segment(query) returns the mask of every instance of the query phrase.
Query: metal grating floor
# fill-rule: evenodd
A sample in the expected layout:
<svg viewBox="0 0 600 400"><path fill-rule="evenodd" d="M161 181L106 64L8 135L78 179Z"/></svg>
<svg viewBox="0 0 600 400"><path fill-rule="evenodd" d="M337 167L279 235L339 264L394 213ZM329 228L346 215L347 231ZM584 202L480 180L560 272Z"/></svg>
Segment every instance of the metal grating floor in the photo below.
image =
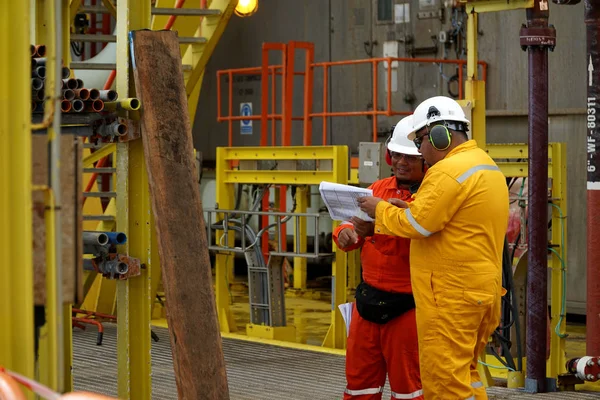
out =
<svg viewBox="0 0 600 400"><path fill-rule="evenodd" d="M340 399L345 384L344 367L345 358L341 356L287 348L233 339L223 339L223 345L231 400L300 400L304 399L317 400ZM86 331L75 329L73 333L74 351L74 381L76 390L85 390L117 397L116 325L106 323L103 346L96 346L96 332L94 328L90 328ZM160 340L152 343L152 383L153 399L177 399L168 334L168 329L153 327ZM487 389L490 399L557 399L600 399L600 393L565 392L533 395L524 393L518 390L495 387ZM389 398L389 391L387 387L383 399Z"/></svg>

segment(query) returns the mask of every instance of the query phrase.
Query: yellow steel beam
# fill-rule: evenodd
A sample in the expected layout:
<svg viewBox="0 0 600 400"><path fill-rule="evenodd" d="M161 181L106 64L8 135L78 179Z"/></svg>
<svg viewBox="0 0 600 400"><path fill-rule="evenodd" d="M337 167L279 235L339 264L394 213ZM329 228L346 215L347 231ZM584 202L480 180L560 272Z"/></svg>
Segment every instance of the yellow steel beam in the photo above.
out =
<svg viewBox="0 0 600 400"><path fill-rule="evenodd" d="M361 269L360 250L355 250L347 253L348 271L348 287L349 291L354 291L360 282L361 280Z"/></svg>
<svg viewBox="0 0 600 400"><path fill-rule="evenodd" d="M221 253L216 253L215 266L215 286L217 310L221 332L232 332L236 331L235 321L229 307L229 288L228 273L233 267L233 254ZM216 176L216 200L218 209L234 209L234 194L233 185L225 183L224 174L225 170L229 168L228 162L225 158L226 148L217 147ZM218 244L223 234L222 231L217 233L216 239ZM229 243L233 243L233 236L228 237ZM224 215L220 214L216 217L222 219Z"/></svg>
<svg viewBox="0 0 600 400"><path fill-rule="evenodd" d="M528 177L528 166L527 161L519 162L502 162L496 160L496 163L504 175L508 177ZM553 177L553 172L549 169L548 173L548 177L551 178ZM549 163L550 168L552 167L552 163Z"/></svg>
<svg viewBox="0 0 600 400"><path fill-rule="evenodd" d="M346 345L346 332L345 323L338 308L339 305L345 303L347 298L346 290L347 274L347 263L346 254L338 248L334 242L333 247L336 257L332 265L332 293L331 297L332 307L331 324L322 346L340 349L344 349ZM336 146L336 153L334 163L334 182L343 184L347 184L348 174L348 155L346 146ZM333 221L333 230L339 225L339 221Z"/></svg>
<svg viewBox="0 0 600 400"><path fill-rule="evenodd" d="M328 181L335 182L335 175L330 171L281 171L259 170L246 170L240 171L228 170L224 171L224 182L228 183L267 184L267 183L274 184L311 185L317 185L324 181Z"/></svg>
<svg viewBox="0 0 600 400"><path fill-rule="evenodd" d="M314 160L329 160L333 159L337 151L337 146L282 146L280 147L224 147L224 158L227 160Z"/></svg>
<svg viewBox="0 0 600 400"><path fill-rule="evenodd" d="M103 158L115 152L117 148L117 144L113 143L104 146L88 156L83 158L83 167L88 168L92 167L94 163Z"/></svg>
<svg viewBox="0 0 600 400"><path fill-rule="evenodd" d="M31 129L30 40L30 19L29 1L2 1L0 5L0 54L3 61L0 65L0 140L0 219L0 251L2 258L0 265L0 319L2 327L0 331L0 365L29 378L34 378L33 268L32 251L32 178Z"/></svg>
<svg viewBox="0 0 600 400"><path fill-rule="evenodd" d="M293 262L293 288L303 290L307 289L307 259L302 257L294 257ZM307 224L306 217L294 219L294 251L298 251L304 254L307 250ZM308 197L310 193L305 186L301 187L298 187L296 191L296 212L301 213L306 213L307 207ZM319 232L315 232L315 236L319 234ZM299 249L295 249L297 245L299 245Z"/></svg>
<svg viewBox="0 0 600 400"><path fill-rule="evenodd" d="M44 219L46 239L45 250L46 286L46 323L44 329L44 335L40 337L39 348L39 380L47 386L56 391L62 391L64 382L63 375L65 371L63 359L63 312L62 300L59 276L63 273L58 269L60 256L57 252L57 244L56 228L60 221L56 214L60 208L60 194L56 187L42 186L35 186L34 190L43 191L45 204ZM37 0L35 5L36 37L35 44L46 44L46 80L45 89L48 94L45 104L46 111L54 108L56 104L55 93L57 60L62 59L62 54L56 54L56 29L60 29L56 24L56 9L54 1L46 0ZM47 128L48 149L55 140L59 140L51 123ZM49 168L59 168L53 161Z"/></svg>
<svg viewBox="0 0 600 400"><path fill-rule="evenodd" d="M186 83L186 92L189 96L194 90L203 73L207 63L215 48L237 4L237 0L213 0L210 4L210 8L220 10L221 14L216 16L203 18L194 36L200 36L200 34L207 39L206 43L202 45L189 46L183 58L183 63L187 64L188 60L193 60L193 69Z"/></svg>
<svg viewBox="0 0 600 400"><path fill-rule="evenodd" d="M467 30L467 78L465 81L465 100L471 103L472 108L471 113L471 129L472 137L477 143L479 147L486 148L487 142L485 112L485 82L478 80L478 43L477 39L478 35L478 15L475 13L468 13Z"/></svg>
<svg viewBox="0 0 600 400"><path fill-rule="evenodd" d="M567 226L567 157L565 144L555 143L552 147L551 157L553 161L552 170L552 198L558 200L553 200L552 215L552 244L560 246L552 248L551 275L551 348L549 364L549 376L556 379L559 374L565 372L566 355L565 351L566 325L566 276L567 248L566 244Z"/></svg>
<svg viewBox="0 0 600 400"><path fill-rule="evenodd" d="M148 189L148 181L141 138L128 143L118 143L117 148L117 230L127 233L128 239L127 243L119 248L119 252L126 253L139 259L146 266L141 271L141 275L131 279L117 282L118 333L117 346L118 370L118 393L120 399L151 399L151 347L150 322L152 302L150 298L151 288L150 280L152 267L158 267L157 260L151 259L151 213ZM123 98L134 96L135 92L129 72L129 44L128 35L131 30L150 28L151 0L120 0L117 4L117 90Z"/></svg>
<svg viewBox="0 0 600 400"><path fill-rule="evenodd" d="M513 143L509 144L488 144L486 151L492 158L497 159L520 159L527 160L528 156L528 145L523 143ZM549 143L548 150L549 158L553 158L552 157L554 153L553 148L554 143Z"/></svg>
<svg viewBox="0 0 600 400"><path fill-rule="evenodd" d="M194 89L188 96L188 112L190 119L190 123L193 128L200 94L204 75L203 72Z"/></svg>
<svg viewBox="0 0 600 400"><path fill-rule="evenodd" d="M477 13L491 12L513 10L519 9L530 8L534 5L534 0L513 0L509 1L499 0L492 0L490 1L486 0L484 1L468 1L466 5L466 11L469 15L474 12Z"/></svg>

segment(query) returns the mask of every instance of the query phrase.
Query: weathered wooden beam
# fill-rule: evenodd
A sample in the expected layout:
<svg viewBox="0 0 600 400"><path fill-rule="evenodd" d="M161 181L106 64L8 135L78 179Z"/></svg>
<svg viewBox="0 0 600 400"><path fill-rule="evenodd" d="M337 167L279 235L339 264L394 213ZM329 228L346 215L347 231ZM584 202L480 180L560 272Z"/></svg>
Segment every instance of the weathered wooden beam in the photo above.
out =
<svg viewBox="0 0 600 400"><path fill-rule="evenodd" d="M142 103L142 136L158 245L167 305L167 315L179 399L229 399L226 373L212 284L209 254L193 149L191 128L187 108L187 102L177 33L170 31L134 31L131 36L136 92Z"/></svg>

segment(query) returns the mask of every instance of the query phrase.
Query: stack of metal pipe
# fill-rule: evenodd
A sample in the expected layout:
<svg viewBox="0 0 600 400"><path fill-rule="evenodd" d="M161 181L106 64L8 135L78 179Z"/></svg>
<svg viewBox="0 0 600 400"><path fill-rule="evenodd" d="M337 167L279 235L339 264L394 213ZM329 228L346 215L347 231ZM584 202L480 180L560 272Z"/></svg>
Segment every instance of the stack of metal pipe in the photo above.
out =
<svg viewBox="0 0 600 400"><path fill-rule="evenodd" d="M101 90L94 88L85 88L83 80L71 77L71 71L68 67L62 66L62 79L60 83L62 91L61 109L63 113L98 113L103 111L105 107L104 102L115 102L118 98L117 92L113 90ZM34 113L42 113L44 108L44 100L50 95L45 92L46 64L46 49L45 45L31 45L31 62L32 74L31 78L32 88L32 109Z"/></svg>

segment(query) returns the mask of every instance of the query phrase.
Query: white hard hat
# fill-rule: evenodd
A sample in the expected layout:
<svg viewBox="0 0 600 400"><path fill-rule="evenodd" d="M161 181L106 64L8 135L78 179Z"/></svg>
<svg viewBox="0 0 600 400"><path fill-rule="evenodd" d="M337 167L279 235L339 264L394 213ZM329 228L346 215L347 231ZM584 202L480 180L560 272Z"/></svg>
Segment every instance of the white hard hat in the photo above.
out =
<svg viewBox="0 0 600 400"><path fill-rule="evenodd" d="M412 140L408 139L408 135L413 131L413 116L411 115L404 118L397 123L395 127L391 138L387 144L387 149L392 152L410 155L421 155Z"/></svg>
<svg viewBox="0 0 600 400"><path fill-rule="evenodd" d="M436 96L425 100L416 108L413 114L413 127L412 131L408 136L409 140L414 140L416 132L423 128L425 126L438 121L446 121L461 122L466 124L467 130L470 122L466 117L463 108L454 100L445 96Z"/></svg>

